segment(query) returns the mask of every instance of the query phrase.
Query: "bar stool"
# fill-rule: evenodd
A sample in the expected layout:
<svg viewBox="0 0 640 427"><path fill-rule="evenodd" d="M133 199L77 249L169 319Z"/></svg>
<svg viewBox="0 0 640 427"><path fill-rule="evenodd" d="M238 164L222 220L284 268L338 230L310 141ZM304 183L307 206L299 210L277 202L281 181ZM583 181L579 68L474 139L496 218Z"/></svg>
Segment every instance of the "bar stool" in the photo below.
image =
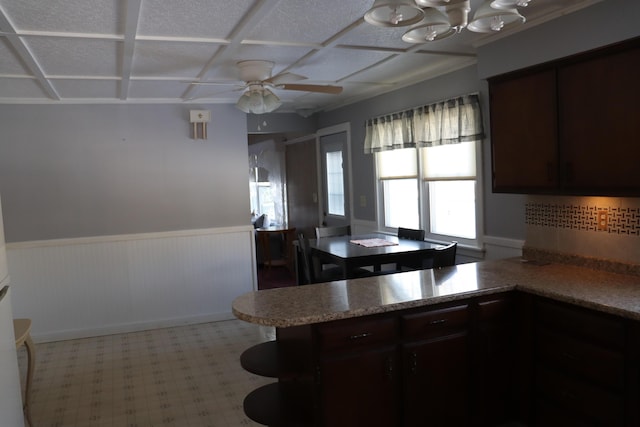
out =
<svg viewBox="0 0 640 427"><path fill-rule="evenodd" d="M28 359L27 374L23 409L29 425L32 426L29 401L31 385L35 366L35 347L30 335L31 325L31 319L14 319L13 323L16 346L18 350L23 344L26 347Z"/></svg>

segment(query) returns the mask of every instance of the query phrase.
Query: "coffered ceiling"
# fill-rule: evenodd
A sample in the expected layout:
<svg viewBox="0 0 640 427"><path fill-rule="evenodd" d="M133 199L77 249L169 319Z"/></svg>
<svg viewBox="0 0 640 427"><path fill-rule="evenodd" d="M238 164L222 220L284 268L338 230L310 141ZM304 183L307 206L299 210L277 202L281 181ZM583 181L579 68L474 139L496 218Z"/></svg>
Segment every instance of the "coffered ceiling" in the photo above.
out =
<svg viewBox="0 0 640 427"><path fill-rule="evenodd" d="M487 35L468 31L428 44L409 44L400 40L407 28L380 28L364 22L363 15L373 5L373 0L0 0L0 103L235 103L242 92L236 62L243 60L266 60L274 62L273 75L288 72L308 77L303 83L340 85L345 89L338 95L273 89L284 103L278 111L315 111L334 108L449 72L475 63L477 47L498 37L508 37L509 32ZM527 19L524 29L593 4L599 0L531 0L529 6L520 10ZM471 0L472 16L483 0ZM216 82L212 86L193 85L192 82Z"/></svg>

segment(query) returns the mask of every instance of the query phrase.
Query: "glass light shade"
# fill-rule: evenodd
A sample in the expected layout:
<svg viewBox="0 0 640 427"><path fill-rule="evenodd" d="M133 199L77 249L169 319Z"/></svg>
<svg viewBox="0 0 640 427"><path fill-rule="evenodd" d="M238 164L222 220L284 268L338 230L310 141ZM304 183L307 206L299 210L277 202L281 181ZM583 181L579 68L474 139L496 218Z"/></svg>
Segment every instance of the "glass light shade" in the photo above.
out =
<svg viewBox="0 0 640 427"><path fill-rule="evenodd" d="M412 25L417 23L423 18L423 10L416 4L414 0L375 0L371 9L365 13L364 17L365 21L373 25L384 27L399 27Z"/></svg>
<svg viewBox="0 0 640 427"><path fill-rule="evenodd" d="M281 102L277 96L267 89L250 89L241 96L235 106L246 113L261 114L267 113L276 110L281 104Z"/></svg>
<svg viewBox="0 0 640 427"><path fill-rule="evenodd" d="M511 9L519 7L526 7L531 0L493 0L491 3L491 7L497 9Z"/></svg>
<svg viewBox="0 0 640 427"><path fill-rule="evenodd" d="M491 1L486 1L476 12L473 19L467 27L468 30L476 32L485 33L495 32L520 24L524 23L526 19L515 9L495 9L491 7Z"/></svg>
<svg viewBox="0 0 640 427"><path fill-rule="evenodd" d="M436 9L432 8L425 8L424 10L425 16L419 24L413 27L402 36L402 40L409 43L422 43L439 40L447 37L455 33L455 31L451 26L448 19L443 13Z"/></svg>

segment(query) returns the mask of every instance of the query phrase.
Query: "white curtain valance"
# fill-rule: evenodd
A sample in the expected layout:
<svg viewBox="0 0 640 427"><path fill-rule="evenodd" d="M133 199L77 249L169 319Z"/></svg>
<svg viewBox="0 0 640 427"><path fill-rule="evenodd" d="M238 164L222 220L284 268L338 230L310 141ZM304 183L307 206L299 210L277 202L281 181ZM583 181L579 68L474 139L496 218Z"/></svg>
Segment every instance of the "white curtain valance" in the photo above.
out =
<svg viewBox="0 0 640 427"><path fill-rule="evenodd" d="M378 117L367 120L364 149L366 154L388 150L416 147L427 147L481 140L484 136L479 95L473 94L415 108L398 113Z"/></svg>

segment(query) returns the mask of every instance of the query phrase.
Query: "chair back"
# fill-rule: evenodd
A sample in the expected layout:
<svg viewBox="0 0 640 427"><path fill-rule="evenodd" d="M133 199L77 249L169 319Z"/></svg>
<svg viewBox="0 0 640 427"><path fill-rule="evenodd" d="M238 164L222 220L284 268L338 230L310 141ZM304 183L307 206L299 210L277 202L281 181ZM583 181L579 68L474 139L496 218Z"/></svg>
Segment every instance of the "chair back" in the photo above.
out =
<svg viewBox="0 0 640 427"><path fill-rule="evenodd" d="M456 265L455 264L457 245L455 241L443 247L435 248L432 268L437 268Z"/></svg>
<svg viewBox="0 0 640 427"><path fill-rule="evenodd" d="M328 237L337 236L346 236L351 235L351 229L349 224L345 226L318 227L315 228L316 238Z"/></svg>
<svg viewBox="0 0 640 427"><path fill-rule="evenodd" d="M406 239L410 240L423 241L425 237L425 231L420 229L411 229L407 228L399 227L397 233L397 237L401 239Z"/></svg>
<svg viewBox="0 0 640 427"><path fill-rule="evenodd" d="M311 262L310 253L309 243L302 233L298 233L298 245L300 253L302 268L304 276L304 284L312 284L314 281L312 266Z"/></svg>

